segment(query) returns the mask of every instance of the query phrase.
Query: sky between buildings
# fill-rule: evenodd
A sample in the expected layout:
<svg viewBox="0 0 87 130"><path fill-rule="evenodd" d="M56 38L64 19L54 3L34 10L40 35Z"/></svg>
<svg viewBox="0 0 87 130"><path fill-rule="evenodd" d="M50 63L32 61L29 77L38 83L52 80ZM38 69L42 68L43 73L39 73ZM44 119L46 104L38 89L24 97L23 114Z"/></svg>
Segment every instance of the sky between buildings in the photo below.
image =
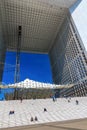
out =
<svg viewBox="0 0 87 130"><path fill-rule="evenodd" d="M49 57L47 54L39 54L25 53L21 53L20 56L20 81L22 81L26 79L27 78L37 81L44 82L52 83L52 77L50 64ZM14 83L15 72L15 68L16 54L15 52L7 52L6 55L5 65L3 77L3 82L7 84L12 83Z"/></svg>

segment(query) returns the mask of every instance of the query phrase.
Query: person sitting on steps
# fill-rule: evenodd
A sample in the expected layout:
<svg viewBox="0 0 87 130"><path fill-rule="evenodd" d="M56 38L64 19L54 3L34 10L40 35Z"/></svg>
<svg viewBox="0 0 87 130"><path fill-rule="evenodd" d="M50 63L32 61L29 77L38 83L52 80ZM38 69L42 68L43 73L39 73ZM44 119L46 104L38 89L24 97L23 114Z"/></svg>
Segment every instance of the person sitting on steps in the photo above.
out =
<svg viewBox="0 0 87 130"><path fill-rule="evenodd" d="M35 121L38 121L37 116L35 116Z"/></svg>
<svg viewBox="0 0 87 130"><path fill-rule="evenodd" d="M14 110L10 110L9 115L14 114Z"/></svg>
<svg viewBox="0 0 87 130"><path fill-rule="evenodd" d="M47 110L48 109L44 108L44 112L47 112Z"/></svg>
<svg viewBox="0 0 87 130"><path fill-rule="evenodd" d="M33 117L31 117L31 123L33 121Z"/></svg>

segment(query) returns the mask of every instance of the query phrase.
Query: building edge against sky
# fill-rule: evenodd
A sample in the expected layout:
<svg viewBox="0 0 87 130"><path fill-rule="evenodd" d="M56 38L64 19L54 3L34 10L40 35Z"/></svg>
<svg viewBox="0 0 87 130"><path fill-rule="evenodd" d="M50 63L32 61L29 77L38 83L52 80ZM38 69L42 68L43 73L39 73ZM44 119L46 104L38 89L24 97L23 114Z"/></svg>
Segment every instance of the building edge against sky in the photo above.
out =
<svg viewBox="0 0 87 130"><path fill-rule="evenodd" d="M66 90L65 89L61 90L61 95L65 95L63 94L70 96L70 95L75 96L83 96L87 94L87 51L86 42L82 41L83 37L81 37L81 33L82 27L80 29L78 28L80 25L80 20L78 26L77 23L76 18L76 14L75 16L74 12L76 8L78 14L77 16L80 18L77 18L78 19L82 18L80 17L82 16L78 16L81 11L80 9L80 12L78 12L79 4L82 4L79 2L84 2L82 1L77 1L76 5L70 8L70 10L62 25L58 34L55 40L55 44L52 47L52 48L49 53L50 57L51 64L52 68L53 79L54 83L59 84L64 84L71 83L75 85L73 88ZM81 21L81 22L84 21L84 26L86 25L84 20ZM80 34L79 36L79 32L80 30ZM83 32L83 33L87 34L84 32ZM84 37L86 37L85 35Z"/></svg>
<svg viewBox="0 0 87 130"><path fill-rule="evenodd" d="M53 78L54 83L57 84L74 84L74 87L66 90L64 89L60 91L61 96L62 95L75 96L85 96L87 93L87 56L86 49L84 45L78 32L79 31L75 24L74 17L73 19L71 13L67 9L65 16L66 16L63 20L62 25L61 25L57 34L55 38L54 43L51 47L49 51L49 55L50 59L52 72ZM5 59L1 57L0 60ZM5 57L5 52L4 55ZM2 47L3 49L3 46ZM2 72L1 73L2 75Z"/></svg>
<svg viewBox="0 0 87 130"><path fill-rule="evenodd" d="M84 52L85 50L87 54L87 27L86 29L87 21L87 15L86 17L87 11L87 0L80 0L76 3L78 4L76 4L70 8L70 12L72 17L74 21L78 31L83 42L84 46Z"/></svg>

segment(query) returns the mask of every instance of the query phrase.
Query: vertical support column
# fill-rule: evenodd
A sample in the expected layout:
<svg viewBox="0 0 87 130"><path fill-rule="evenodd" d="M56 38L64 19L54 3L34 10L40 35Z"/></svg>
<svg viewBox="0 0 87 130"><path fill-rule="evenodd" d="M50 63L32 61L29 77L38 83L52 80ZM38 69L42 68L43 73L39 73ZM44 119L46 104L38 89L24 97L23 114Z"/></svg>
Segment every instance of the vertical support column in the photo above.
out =
<svg viewBox="0 0 87 130"><path fill-rule="evenodd" d="M16 59L16 63L15 76L15 83L18 83L20 79L20 55L21 41L21 33L22 27L20 25L18 28L18 41L17 46Z"/></svg>
<svg viewBox="0 0 87 130"><path fill-rule="evenodd" d="M20 25L18 28L18 41L17 45L16 58L16 63L15 74L15 78L14 76L15 80L14 78L15 81L13 82L18 83L20 80L20 55L21 41L21 35L22 27ZM17 98L18 100L18 92L17 88L15 88L14 99L16 99Z"/></svg>

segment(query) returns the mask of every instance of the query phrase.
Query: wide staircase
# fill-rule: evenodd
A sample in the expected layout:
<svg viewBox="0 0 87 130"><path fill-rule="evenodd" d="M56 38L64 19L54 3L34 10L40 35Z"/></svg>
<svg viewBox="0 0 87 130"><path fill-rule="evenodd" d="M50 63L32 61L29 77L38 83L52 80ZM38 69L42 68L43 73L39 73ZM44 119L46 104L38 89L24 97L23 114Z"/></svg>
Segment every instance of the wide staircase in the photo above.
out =
<svg viewBox="0 0 87 130"><path fill-rule="evenodd" d="M70 120L78 119L87 118L87 97L76 97L72 98L57 98L54 102L52 98L46 99L37 99L23 100L22 102L19 100L18 100L0 101L0 128L5 128L19 126L30 125L52 122L57 122L61 121ZM13 114L9 114L10 111L14 111L14 113ZM36 116L38 120L36 122L35 120L35 116ZM32 121L31 122L31 118L32 116L34 120ZM44 109L45 107L47 111L44 111ZM77 99L78 103L77 105L76 101Z"/></svg>

